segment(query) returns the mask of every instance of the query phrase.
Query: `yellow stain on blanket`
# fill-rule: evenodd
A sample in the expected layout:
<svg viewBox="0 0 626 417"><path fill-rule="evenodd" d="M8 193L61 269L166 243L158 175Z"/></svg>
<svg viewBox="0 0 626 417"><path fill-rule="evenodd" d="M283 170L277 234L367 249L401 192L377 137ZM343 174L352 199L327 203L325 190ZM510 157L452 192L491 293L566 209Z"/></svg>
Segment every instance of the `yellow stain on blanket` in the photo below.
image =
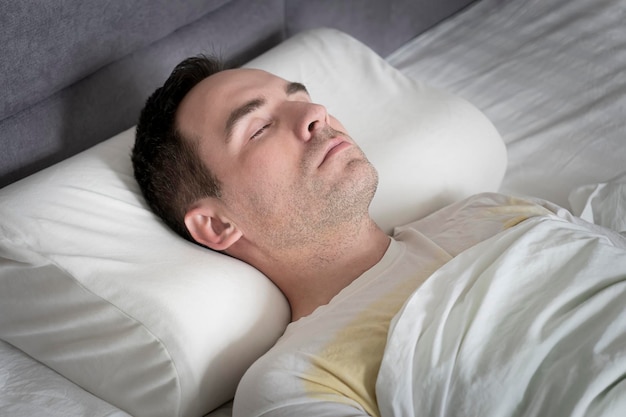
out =
<svg viewBox="0 0 626 417"><path fill-rule="evenodd" d="M341 401L347 404L351 404L348 399L355 401L371 416L380 416L376 399L375 386L385 347L390 321L403 305L409 295L419 287L434 271L442 265L443 262L422 271L398 286L392 291L370 305L355 317L316 357L312 358L312 369L306 375L305 388L310 395L321 400L325 399L329 394L333 396L332 401Z"/></svg>
<svg viewBox="0 0 626 417"><path fill-rule="evenodd" d="M508 197L508 204L494 207L484 210L482 217L487 217L502 222L502 230L508 229L532 217L549 215L554 213L542 206L538 205L526 200L514 197Z"/></svg>

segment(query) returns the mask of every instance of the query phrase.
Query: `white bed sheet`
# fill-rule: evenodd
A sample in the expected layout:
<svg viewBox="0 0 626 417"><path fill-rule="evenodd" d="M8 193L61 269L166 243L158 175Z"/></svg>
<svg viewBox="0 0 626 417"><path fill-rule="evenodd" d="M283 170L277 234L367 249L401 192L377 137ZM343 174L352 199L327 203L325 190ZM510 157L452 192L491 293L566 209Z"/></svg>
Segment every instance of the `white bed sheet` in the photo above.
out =
<svg viewBox="0 0 626 417"><path fill-rule="evenodd" d="M607 182L626 173L626 24L626 0L482 0L454 17L410 42L387 58L388 62L413 78L462 96L481 109L496 126L507 145L509 164L501 191L544 198L569 209L568 194L579 186Z"/></svg>
<svg viewBox="0 0 626 417"><path fill-rule="evenodd" d="M0 341L0 415L9 417L29 417L36 416L59 417L78 416L101 417L129 417L129 415L86 391L7 343Z"/></svg>

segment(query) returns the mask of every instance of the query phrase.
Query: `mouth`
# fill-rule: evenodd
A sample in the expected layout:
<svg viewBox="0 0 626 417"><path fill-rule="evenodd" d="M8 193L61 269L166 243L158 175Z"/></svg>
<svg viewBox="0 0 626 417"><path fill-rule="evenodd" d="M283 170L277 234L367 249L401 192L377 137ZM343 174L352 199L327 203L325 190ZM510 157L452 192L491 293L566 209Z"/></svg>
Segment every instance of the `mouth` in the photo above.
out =
<svg viewBox="0 0 626 417"><path fill-rule="evenodd" d="M323 157L318 167L322 165L326 162L332 157L337 154L351 146L351 143L345 139L341 137L335 137L337 138L330 139L327 144L323 153Z"/></svg>

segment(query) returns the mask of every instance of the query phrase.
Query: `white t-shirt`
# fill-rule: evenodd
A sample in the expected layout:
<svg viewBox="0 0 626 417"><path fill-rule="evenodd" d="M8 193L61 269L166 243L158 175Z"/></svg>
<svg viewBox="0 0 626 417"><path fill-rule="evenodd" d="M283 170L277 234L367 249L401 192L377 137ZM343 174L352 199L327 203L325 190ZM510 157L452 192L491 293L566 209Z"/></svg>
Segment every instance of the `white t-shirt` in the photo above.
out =
<svg viewBox="0 0 626 417"><path fill-rule="evenodd" d="M409 295L415 290L436 270L462 251L533 216L553 214L559 209L553 206L496 194L481 194L445 208L424 219L396 229L387 251L381 260L333 298L329 304L317 308L313 313L290 324L275 346L248 370L238 388L233 411L233 417L271 416L276 417L307 417L379 416L375 392L376 380L385 348L390 321L401 308Z"/></svg>

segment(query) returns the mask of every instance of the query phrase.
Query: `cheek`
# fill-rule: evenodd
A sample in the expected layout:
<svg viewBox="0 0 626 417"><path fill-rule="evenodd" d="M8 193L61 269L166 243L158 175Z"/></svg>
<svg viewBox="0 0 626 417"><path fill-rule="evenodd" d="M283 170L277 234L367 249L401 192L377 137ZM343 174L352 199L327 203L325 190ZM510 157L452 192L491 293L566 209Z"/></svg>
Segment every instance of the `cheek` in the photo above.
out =
<svg viewBox="0 0 626 417"><path fill-rule="evenodd" d="M240 159L241 163L231 166L232 179L229 183L232 192L254 205L261 205L269 203L278 204L292 192L293 185L299 177L297 165L293 162L294 158L290 158L283 152L273 147L260 147L253 152Z"/></svg>
<svg viewBox="0 0 626 417"><path fill-rule="evenodd" d="M271 155L250 159L245 166L240 166L240 170L233 174L232 180L225 187L224 197L228 196L228 204L245 224L263 224L271 221L288 207L292 205L291 199L293 195L293 182L294 174L286 168L282 162Z"/></svg>
<svg viewBox="0 0 626 417"><path fill-rule="evenodd" d="M281 155L279 150L271 149L270 147L266 147L248 155L243 160L243 162L240 166L241 170L245 177L253 181L263 178L279 176L278 175L287 169L287 159L285 155Z"/></svg>
<svg viewBox="0 0 626 417"><path fill-rule="evenodd" d="M275 181L297 177L301 156L301 151L289 141L282 141L275 137L261 138L259 143L251 144L250 151L241 155L241 162L239 165L244 175L252 180L259 179L261 177Z"/></svg>

